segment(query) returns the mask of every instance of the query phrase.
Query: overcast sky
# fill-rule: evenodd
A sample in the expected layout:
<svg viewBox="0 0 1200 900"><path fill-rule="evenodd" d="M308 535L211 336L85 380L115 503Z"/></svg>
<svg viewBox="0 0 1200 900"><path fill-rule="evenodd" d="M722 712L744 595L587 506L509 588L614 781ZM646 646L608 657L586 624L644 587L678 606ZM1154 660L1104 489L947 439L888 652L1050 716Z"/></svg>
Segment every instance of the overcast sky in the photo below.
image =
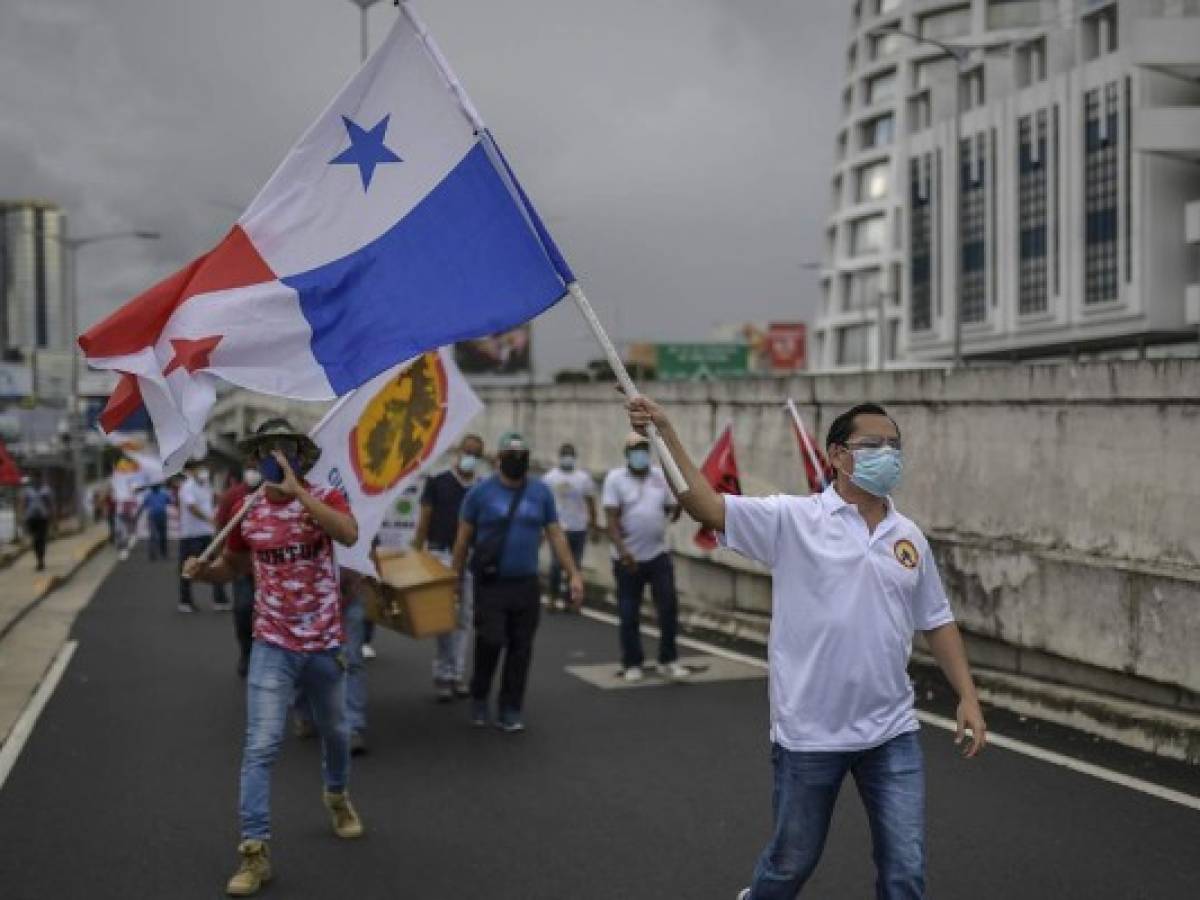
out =
<svg viewBox="0 0 1200 900"><path fill-rule="evenodd" d="M812 319L817 289L815 275L799 265L820 256L849 13L849 0L419 0L416 4L481 111L616 339L705 339L718 322ZM123 228L157 229L164 235L156 244L114 243L89 248L81 254L81 323L85 326L214 244L359 62L358 13L348 0L0 0L0 198L37 197L61 203L76 234ZM598 355L577 315L565 305L542 317L536 335L539 365L546 373ZM372 37L378 41L397 13L384 1L371 13Z"/></svg>

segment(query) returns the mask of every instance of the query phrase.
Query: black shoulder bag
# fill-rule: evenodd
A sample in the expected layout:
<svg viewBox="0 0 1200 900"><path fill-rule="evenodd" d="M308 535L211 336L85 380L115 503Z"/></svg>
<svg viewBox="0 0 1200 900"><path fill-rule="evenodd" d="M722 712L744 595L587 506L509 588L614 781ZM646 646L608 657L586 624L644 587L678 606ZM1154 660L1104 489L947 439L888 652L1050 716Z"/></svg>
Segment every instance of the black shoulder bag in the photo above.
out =
<svg viewBox="0 0 1200 900"><path fill-rule="evenodd" d="M499 577L501 557L507 541L509 530L528 483L527 479L516 491L498 533L485 542L477 542L472 557L470 567L476 582L485 584L496 581Z"/></svg>

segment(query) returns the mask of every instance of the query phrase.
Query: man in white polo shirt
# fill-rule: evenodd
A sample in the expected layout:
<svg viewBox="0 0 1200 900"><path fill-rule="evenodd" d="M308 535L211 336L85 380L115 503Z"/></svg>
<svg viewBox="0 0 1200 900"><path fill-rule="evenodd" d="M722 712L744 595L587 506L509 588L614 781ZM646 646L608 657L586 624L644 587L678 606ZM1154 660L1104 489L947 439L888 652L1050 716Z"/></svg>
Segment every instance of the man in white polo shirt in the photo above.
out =
<svg viewBox="0 0 1200 900"><path fill-rule="evenodd" d="M913 900L924 897L924 772L907 666L914 631L920 631L959 698L957 745L971 732L962 754L973 758L986 743L986 727L962 643L929 546L918 526L897 511L889 496L903 468L899 427L880 406L860 404L833 420L827 439L828 458L836 471L836 482L820 495L753 498L721 495L713 491L687 454L661 406L641 396L628 403L631 423L640 431L653 422L680 465L690 490L679 499L692 518L723 535L727 546L772 569L773 607L769 650L772 759L775 773L773 834L755 869L752 885L739 895L740 900L794 900L818 863L841 782L848 773L854 777L870 822L877 873L877 898Z"/></svg>
<svg viewBox="0 0 1200 900"><path fill-rule="evenodd" d="M642 681L644 657L640 633L640 610L645 586L649 584L660 630L659 663L662 674L672 679L685 679L690 673L678 660L676 641L678 607L672 559L666 543L668 516L674 521L678 518L679 510L661 470L652 466L649 442L646 437L635 432L627 436L625 443L625 466L611 470L604 480L601 497L606 516L606 527L612 546L613 574L617 589L620 622L619 633L622 656L622 677L629 682Z"/></svg>

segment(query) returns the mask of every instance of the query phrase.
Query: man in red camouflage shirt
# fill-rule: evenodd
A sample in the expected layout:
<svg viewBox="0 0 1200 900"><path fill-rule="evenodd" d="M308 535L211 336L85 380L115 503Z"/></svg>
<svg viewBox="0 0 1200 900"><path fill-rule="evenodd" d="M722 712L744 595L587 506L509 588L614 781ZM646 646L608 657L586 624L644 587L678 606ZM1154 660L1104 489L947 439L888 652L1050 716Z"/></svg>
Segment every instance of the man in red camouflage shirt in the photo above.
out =
<svg viewBox="0 0 1200 900"><path fill-rule="evenodd" d="M345 665L341 597L332 541L353 546L359 531L344 494L334 488L309 485L295 473L305 471L319 455L315 444L281 418L265 422L240 448L255 460L266 484L261 496L252 495L242 502L252 504L230 536L219 561L206 564L193 557L185 562L184 577L220 583L253 571L255 586L254 638L247 680L247 727L240 779L241 865L226 887L231 896L254 895L272 875L267 844L270 837L269 793L271 770L284 736L288 714L297 691L302 689L310 701L321 740L325 803L339 838L361 837L364 828L347 794L350 735L345 713Z"/></svg>

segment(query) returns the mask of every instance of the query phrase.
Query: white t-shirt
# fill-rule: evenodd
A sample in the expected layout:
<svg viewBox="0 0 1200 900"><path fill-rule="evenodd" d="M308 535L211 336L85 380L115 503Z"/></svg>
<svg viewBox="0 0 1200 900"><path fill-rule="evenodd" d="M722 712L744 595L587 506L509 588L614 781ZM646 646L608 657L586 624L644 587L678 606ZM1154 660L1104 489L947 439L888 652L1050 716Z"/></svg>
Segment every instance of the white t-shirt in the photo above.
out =
<svg viewBox="0 0 1200 900"><path fill-rule="evenodd" d="M211 487L203 485L190 476L185 478L180 487L178 495L179 507L179 535L183 538L210 536L214 534L214 528L210 523L214 510L214 499ZM207 516L210 521L206 521L190 512L193 505Z"/></svg>
<svg viewBox="0 0 1200 900"><path fill-rule="evenodd" d="M649 561L666 551L667 513L677 505L661 470L653 466L645 477L634 476L627 467L610 470L605 479L602 491L602 504L605 508L618 510L622 537L627 549L638 562ZM614 546L611 552L614 559L618 555Z"/></svg>
<svg viewBox="0 0 1200 900"><path fill-rule="evenodd" d="M913 691L907 670L914 630L931 630L954 620L928 543L918 526L892 508L872 535L858 511L830 487L817 496L726 497L725 545L771 568L773 579L773 609L769 645L771 740L792 751L853 751L877 746L896 736L919 728L913 710Z"/></svg>
<svg viewBox="0 0 1200 900"><path fill-rule="evenodd" d="M593 478L587 471L578 468L568 471L555 467L545 474L541 480L551 489L554 496L561 526L564 531L583 531L587 529L589 519L586 498L595 496L596 490Z"/></svg>

